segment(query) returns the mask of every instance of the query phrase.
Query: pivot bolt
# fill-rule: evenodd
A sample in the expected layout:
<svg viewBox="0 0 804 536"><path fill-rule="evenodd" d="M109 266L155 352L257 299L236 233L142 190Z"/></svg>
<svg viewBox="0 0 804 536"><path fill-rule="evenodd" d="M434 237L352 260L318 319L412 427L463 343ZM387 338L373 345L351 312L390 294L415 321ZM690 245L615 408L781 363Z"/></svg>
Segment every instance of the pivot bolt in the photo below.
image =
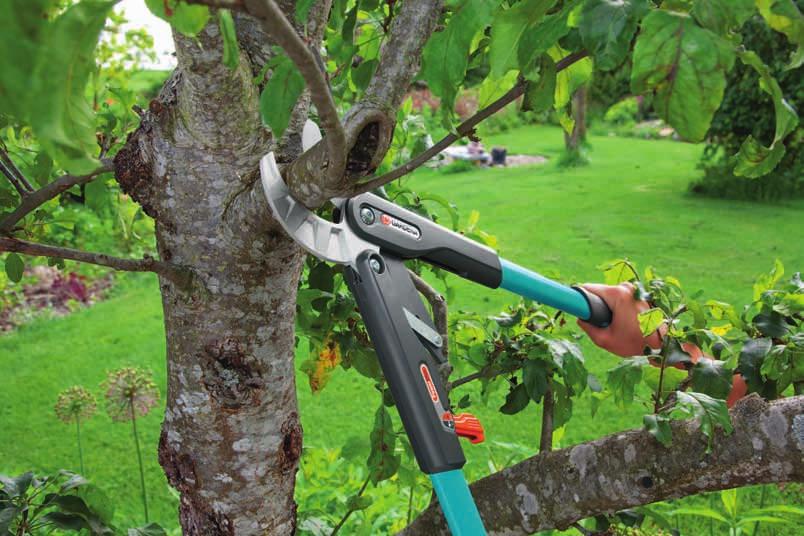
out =
<svg viewBox="0 0 804 536"><path fill-rule="evenodd" d="M375 273L382 273L383 268L381 262L378 258L374 257L373 257L368 260L370 261L369 262L370 266Z"/></svg>
<svg viewBox="0 0 804 536"><path fill-rule="evenodd" d="M360 210L360 217L364 224L368 225L372 225L375 221L375 216L374 212L371 208L367 207L362 207Z"/></svg>

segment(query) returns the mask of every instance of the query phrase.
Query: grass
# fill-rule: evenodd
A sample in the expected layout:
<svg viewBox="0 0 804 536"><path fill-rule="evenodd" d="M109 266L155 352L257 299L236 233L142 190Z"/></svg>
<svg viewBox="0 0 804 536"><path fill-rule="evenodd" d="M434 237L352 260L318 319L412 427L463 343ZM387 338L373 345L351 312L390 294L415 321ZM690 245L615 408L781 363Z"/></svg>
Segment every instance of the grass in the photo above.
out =
<svg viewBox="0 0 804 536"><path fill-rule="evenodd" d="M778 256L790 272L804 267L804 251L799 242L804 202L767 205L696 198L686 194L686 185L699 174L695 167L701 148L674 142L592 137L591 166L560 171L551 163L541 167L477 170L452 176L424 169L406 181L411 188L441 194L456 202L465 218L473 208L481 211L480 227L498 237L501 255L518 263L568 282L601 280L596 265L611 258L624 257L678 277L688 289L703 289L708 297L739 303L749 301L753 277L768 270ZM37 321L0 340L0 473L78 467L72 429L58 421L51 410L60 389L79 383L96 391L107 370L132 363L152 369L164 395L164 337L157 281L151 276L128 277L112 299L62 319ZM339 370L322 393L312 396L303 375L297 379L306 446L337 447L353 436L367 436L378 397L369 380ZM88 476L105 488L117 506L120 525L141 523L136 465L129 423L114 424L101 412L82 429ZM533 406L512 418L497 413L504 393L496 392L487 406L472 407L486 428L486 444L466 447L469 474L476 478L488 472L489 457L497 460L510 454L500 443L517 443L536 448L539 431L539 410ZM170 527L176 526L176 498L171 494L155 457L162 411L154 411L140 422L152 519ZM593 420L586 400L581 400L561 442L564 446L642 424L640 407L624 412L605 405ZM525 127L488 139L488 145L505 146L509 153L545 154L554 163L564 144L560 130L550 127ZM450 307L492 313L516 299L502 291L492 291L456 281L458 299ZM600 377L617 360L585 343L588 367ZM756 502L760 492L750 489L746 501ZM305 349L300 347L298 362L304 360ZM403 495L396 506L403 508L407 498ZM773 491L770 500L779 500L779 492ZM474 387L465 387L463 392L474 393Z"/></svg>

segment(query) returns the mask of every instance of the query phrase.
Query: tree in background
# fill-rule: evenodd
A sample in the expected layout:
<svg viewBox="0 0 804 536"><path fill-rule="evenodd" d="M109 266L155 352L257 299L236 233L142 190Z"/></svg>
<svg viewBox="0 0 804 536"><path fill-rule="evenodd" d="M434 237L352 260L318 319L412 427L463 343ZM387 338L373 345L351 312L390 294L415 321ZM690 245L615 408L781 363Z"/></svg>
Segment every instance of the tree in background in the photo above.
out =
<svg viewBox="0 0 804 536"><path fill-rule="evenodd" d="M96 46L114 1L11 0L0 3L0 109L5 127L0 172L9 180L0 186L0 245L10 277L20 276L24 256L91 263L125 271L153 272L159 276L167 342L168 393L158 458L171 484L181 493L180 522L188 534L290 534L296 530L295 478L303 443L294 383L295 322L310 337L319 360L307 368L320 385L334 366L350 367L382 384L382 377L338 269L308 258L274 220L260 187L258 161L273 150L293 196L310 208L393 183L475 129L480 122L521 96L532 110L554 109L566 131L572 131L571 96L597 70L611 70L630 57L632 91L653 96L656 112L689 141L703 141L724 92L727 74L738 58L759 72L773 92L776 127L771 146L750 138L740 146L740 170L753 175L771 171L785 150L784 141L798 120L763 63L738 45L735 33L757 10L770 25L800 46L802 17L790 0L713 0L658 2L646 0L399 1L145 0L150 9L173 26L178 66L148 106L135 106L129 86L96 64ZM796 449L790 422L800 411L801 397L772 405L756 400L733 418L741 434L717 437L713 458L691 465L686 456L709 445L717 426L729 422L723 401L695 391L672 399L660 380L647 430L545 454L474 484L475 495L492 532L524 533L571 525L584 517L662 499L754 483L801 480L804 469ZM543 398L548 377L564 375L552 385L557 415L566 420L570 397L587 386L572 350L538 335L539 364L515 355L503 371L512 385L505 411L515 412ZM156 256L134 238L115 256L54 242L67 209L56 200L83 187L84 207L101 215L120 236L136 237L138 221L156 238ZM417 76L441 99L441 120L450 132L430 148L400 141L419 127L407 123L406 91ZM796 286L773 291L781 273L755 297L759 320L736 318L752 340L768 328L791 338L785 323L797 313ZM377 414L369 463L374 482L392 477L401 465L384 405ZM491 103L458 125L454 117L455 97L476 65L489 67L479 90ZM417 274L417 288L432 305L442 333L447 324L443 298ZM309 115L323 128L324 140L302 154L299 133ZM408 533L433 534L445 531L437 509L432 509L409 527ZM662 310L647 320L674 325L679 314L694 311L670 295ZM770 422L783 424L761 461L753 458L751 446ZM612 376L611 388L626 396L646 358ZM790 352L785 341L770 372L788 375ZM529 330L551 316L539 311L500 322L528 322ZM736 355L706 374L708 380L732 374ZM667 342L661 364L682 360L677 342ZM401 189L397 200L423 210L420 198ZM474 216L464 233L487 242ZM701 422L670 425L671 418L697 415ZM632 475L634 467L652 467L651 475ZM699 335L677 330L667 340ZM584 467L569 480L565 467ZM655 287L665 293L677 287L673 284ZM714 332L706 349L717 348Z"/></svg>
<svg viewBox="0 0 804 536"><path fill-rule="evenodd" d="M703 178L691 185L691 191L721 197L732 197L763 200L797 197L804 195L804 149L801 126L787 134L787 149L775 169L766 175L747 181L735 174L735 167L740 164L736 156L744 139L749 136L766 142L775 138L776 120L772 112L774 105L773 97L762 87L763 82L755 69L749 65L738 63L728 75L723 102L713 118L702 163L705 174ZM741 34L743 47L756 52L776 79L783 94L787 96L792 104L799 105L804 101L804 80L799 69L790 68L790 59L795 50L787 39L767 26L760 17L753 17L742 27ZM801 7L802 1L796 2Z"/></svg>

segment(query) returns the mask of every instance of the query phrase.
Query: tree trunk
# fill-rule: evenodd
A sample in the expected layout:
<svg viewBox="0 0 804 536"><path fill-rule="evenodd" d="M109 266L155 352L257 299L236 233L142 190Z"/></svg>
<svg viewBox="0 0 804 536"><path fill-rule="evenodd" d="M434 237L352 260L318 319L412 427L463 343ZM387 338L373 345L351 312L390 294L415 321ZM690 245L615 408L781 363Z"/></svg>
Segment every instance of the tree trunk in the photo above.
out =
<svg viewBox="0 0 804 536"><path fill-rule="evenodd" d="M572 110L572 115L575 123L571 134L564 133L565 145L566 150L573 152L579 150L581 145L586 139L587 130L586 125L587 91L586 86L581 86L572 96L571 102Z"/></svg>
<svg viewBox="0 0 804 536"><path fill-rule="evenodd" d="M141 125L114 159L117 181L156 221L158 251L162 259L188 268L193 277L183 285L160 277L167 343L168 390L166 411L159 446L159 459L171 484L180 491L180 521L185 534L294 534L296 524L295 477L302 446L294 376L294 333L296 292L305 254L272 219L260 188L251 188L259 178L258 161L267 151L280 149L278 161L287 161L299 153L299 128L306 116L307 98L298 105L287 133L278 144L261 125L258 110L259 89L252 80L271 53L266 37L252 18L237 16L237 27L241 48L240 67L229 71L221 61L222 45L217 25L212 22L194 40L175 35L179 67L143 116ZM311 13L308 36L319 41L328 4Z"/></svg>

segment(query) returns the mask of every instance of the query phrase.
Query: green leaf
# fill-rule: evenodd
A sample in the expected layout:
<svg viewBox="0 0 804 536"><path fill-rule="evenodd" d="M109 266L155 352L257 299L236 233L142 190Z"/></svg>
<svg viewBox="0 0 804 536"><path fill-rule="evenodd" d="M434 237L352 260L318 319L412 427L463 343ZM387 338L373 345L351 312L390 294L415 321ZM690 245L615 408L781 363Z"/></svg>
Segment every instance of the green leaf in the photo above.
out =
<svg viewBox="0 0 804 536"><path fill-rule="evenodd" d="M43 39L43 35L47 34L48 18L47 13L57 1L54 0L3 0L0 4L0 48L4 52L0 57L0 112L23 120L27 117L28 101L31 85L31 74L34 70Z"/></svg>
<svg viewBox="0 0 804 536"><path fill-rule="evenodd" d="M793 0L756 0L756 4L759 11L770 27L777 31L786 35L789 41L798 47L788 68L793 69L799 67L804 59L804 17Z"/></svg>
<svg viewBox="0 0 804 536"><path fill-rule="evenodd" d="M665 367L663 374L661 368L652 366L644 369L643 372L644 381L654 394L658 389L660 375L662 379L662 390L661 395L662 399L677 389L683 380L687 378L687 373L674 367Z"/></svg>
<svg viewBox="0 0 804 536"><path fill-rule="evenodd" d="M375 423L370 435L371 450L367 462L369 468L371 481L376 485L380 481L388 479L396 473L401 461L401 457L395 454L396 435L392 425L391 417L384 405L380 405L375 415Z"/></svg>
<svg viewBox="0 0 804 536"><path fill-rule="evenodd" d="M789 330L785 316L775 311L763 312L756 315L751 321L763 336L774 338L779 338L785 336Z"/></svg>
<svg viewBox="0 0 804 536"><path fill-rule="evenodd" d="M73 531L77 532L83 529L90 529L88 522L77 514L64 513L55 511L44 514L40 519L44 522L57 528L64 530Z"/></svg>
<svg viewBox="0 0 804 536"><path fill-rule="evenodd" d="M671 412L671 418L690 417L699 419L701 432L708 438L707 451L711 450L712 439L716 425L720 425L726 435L732 434L733 429L725 401L713 398L703 393L676 391L677 403Z"/></svg>
<svg viewBox="0 0 804 536"><path fill-rule="evenodd" d="M269 80L260 97L260 110L263 121L272 131L274 137L277 141L287 128L293 108L303 90L305 85L303 77L291 60L284 55L278 61Z"/></svg>
<svg viewBox="0 0 804 536"><path fill-rule="evenodd" d="M690 13L700 25L722 35L726 35L728 32L739 30L742 26L753 14L755 10L755 0L696 0Z"/></svg>
<svg viewBox="0 0 804 536"><path fill-rule="evenodd" d="M624 282L629 282L639 278L635 268L631 262L625 259L618 259L599 265L597 268L603 270L604 280L607 285L617 285Z"/></svg>
<svg viewBox="0 0 804 536"><path fill-rule="evenodd" d="M17 283L22 279L24 268L24 262L18 254L14 253L10 253L6 256L5 263L5 271L8 277L12 282Z"/></svg>
<svg viewBox="0 0 804 536"><path fill-rule="evenodd" d="M686 365L690 364L692 361L691 356L684 350L679 342L674 338L670 337L666 337L664 341L663 347L661 352L664 358L663 362L665 366L674 366L679 364Z"/></svg>
<svg viewBox="0 0 804 536"><path fill-rule="evenodd" d="M370 497L366 496L359 496L355 495L350 497L347 501L347 508L352 511L357 511L364 510L373 504L373 502Z"/></svg>
<svg viewBox="0 0 804 536"><path fill-rule="evenodd" d="M692 367L692 386L695 391L704 393L715 398L722 399L726 399L731 391L733 371L727 368L724 361L702 358Z"/></svg>
<svg viewBox="0 0 804 536"><path fill-rule="evenodd" d="M523 384L529 397L534 401L538 403L547 391L548 387L548 377L549 373L547 364L543 361L539 360L527 360L523 367Z"/></svg>
<svg viewBox="0 0 804 536"><path fill-rule="evenodd" d="M0 535L7 536L11 534L10 529L11 524L17 516L21 511L18 507L14 506L8 506L0 510Z"/></svg>
<svg viewBox="0 0 804 536"><path fill-rule="evenodd" d="M583 355L579 347L575 344L567 340L559 339L551 339L547 341L548 348L561 375L568 386L572 388L574 394L579 394L585 390L589 375L584 363Z"/></svg>
<svg viewBox="0 0 804 536"><path fill-rule="evenodd" d="M556 0L523 0L508 9L500 9L495 13L492 23L489 54L491 74L494 78L501 78L508 70L519 68L517 53L520 42L528 27L542 19L545 13L555 4Z"/></svg>
<svg viewBox="0 0 804 536"><path fill-rule="evenodd" d="M795 110L785 99L778 81L773 76L768 66L764 64L757 54L751 51L740 50L738 54L741 62L753 68L760 75L759 84L761 89L770 96L774 104L775 116L775 133L771 145L766 147L750 135L743 143L737 155L737 164L734 171L735 175L755 178L766 174L773 170L785 154L784 139L797 127L799 119Z"/></svg>
<svg viewBox="0 0 804 536"><path fill-rule="evenodd" d="M557 110L569 105L572 96L576 90L591 80L593 65L591 58L586 57L574 63L557 74L555 91L554 96L554 106ZM569 53L557 46L550 49L548 52L553 59L557 61L566 56Z"/></svg>
<svg viewBox="0 0 804 536"><path fill-rule="evenodd" d="M666 415L649 414L643 416L643 425L646 431L647 431L657 439L660 443L666 447L670 447L672 443L672 431L670 425L670 420Z"/></svg>
<svg viewBox="0 0 804 536"><path fill-rule="evenodd" d="M572 401L571 394L568 388L562 384L554 381L552 385L554 403L553 418L553 423L556 428L563 427L571 419L573 406Z"/></svg>
<svg viewBox="0 0 804 536"><path fill-rule="evenodd" d="M633 402L635 388L642 378L642 368L649 363L646 357L636 357L622 360L617 366L607 371L607 380L608 386L614 396L615 403L618 407L623 408Z"/></svg>
<svg viewBox="0 0 804 536"><path fill-rule="evenodd" d="M604 71L613 70L623 62L628 54L630 46L640 20L647 12L649 8L647 0L590 0L584 6L581 16L579 29L583 44L592 55L596 66Z"/></svg>
<svg viewBox="0 0 804 536"><path fill-rule="evenodd" d="M506 400L503 406L500 407L499 412L510 415L515 414L525 409L531 399L523 383L521 383L511 388L506 396Z"/></svg>
<svg viewBox="0 0 804 536"><path fill-rule="evenodd" d="M220 9L218 12L218 18L219 26L223 42L223 61L224 65L231 69L236 69L239 63L239 49L234 21L230 11L226 9Z"/></svg>
<svg viewBox="0 0 804 536"><path fill-rule="evenodd" d="M536 59L558 43L559 39L565 36L571 30L568 20L573 10L580 4L580 0L571 0L564 3L560 11L546 16L542 19L530 25L521 37L517 51L518 64L524 75L528 77L528 68Z"/></svg>
<svg viewBox="0 0 804 536"><path fill-rule="evenodd" d="M776 390L775 382L767 382L761 374L761 368L764 360L772 348L772 342L770 338L760 338L756 339L751 339L745 342L739 356L737 370L744 378L747 384L749 392L757 392L765 398L775 398Z"/></svg>
<svg viewBox="0 0 804 536"><path fill-rule="evenodd" d="M43 41L31 81L31 91L28 103L32 127L43 148L70 173L87 174L98 166L94 113L85 95L85 91L90 74L95 68L94 51L108 14L116 2L108 1L85 0L70 7L50 24Z"/></svg>
<svg viewBox="0 0 804 536"><path fill-rule="evenodd" d="M631 83L633 91L640 94L650 92L655 92L654 107L663 119L673 126L682 137L691 141L700 141L704 139L715 112L721 103L726 83L726 73L731 69L734 59L734 52L730 43L712 32L696 25L693 19L683 15L655 9L643 19L641 31L637 39L634 51Z"/></svg>
<svg viewBox="0 0 804 536"><path fill-rule="evenodd" d="M664 322L665 318L665 314L660 308L652 308L650 309L639 313L638 318L640 328L643 336L647 337L654 333Z"/></svg>
<svg viewBox="0 0 804 536"><path fill-rule="evenodd" d="M441 106L451 110L458 89L464 78L468 64L468 57L472 40L476 33L488 24L494 4L491 0L464 0L456 6L444 31L434 33L427 42L422 54L423 62L422 76L428 83L430 90L442 99Z"/></svg>
<svg viewBox="0 0 804 536"><path fill-rule="evenodd" d="M523 110L530 110L536 112L542 112L548 110L553 106L556 81L556 71L555 62L547 55L542 56L541 65L537 81L528 80L523 100Z"/></svg>
<svg viewBox="0 0 804 536"><path fill-rule="evenodd" d="M350 72L352 80L356 87L361 91L366 89L370 82L379 64L378 58L363 61L357 68L352 69Z"/></svg>
<svg viewBox="0 0 804 536"><path fill-rule="evenodd" d="M295 7L295 15L298 22L305 24L309 15L309 11L315 2L317 0L297 0Z"/></svg>
<svg viewBox="0 0 804 536"><path fill-rule="evenodd" d="M737 489L735 488L728 490L722 490L720 493L721 502L723 503L725 511L733 518L737 517L737 506L738 502Z"/></svg>
<svg viewBox="0 0 804 536"><path fill-rule="evenodd" d="M210 17L209 10L207 6L195 4L188 4L185 2L177 0L145 0L147 7L153 14L171 24L171 26L181 33L187 36L194 36L200 32L206 25Z"/></svg>

